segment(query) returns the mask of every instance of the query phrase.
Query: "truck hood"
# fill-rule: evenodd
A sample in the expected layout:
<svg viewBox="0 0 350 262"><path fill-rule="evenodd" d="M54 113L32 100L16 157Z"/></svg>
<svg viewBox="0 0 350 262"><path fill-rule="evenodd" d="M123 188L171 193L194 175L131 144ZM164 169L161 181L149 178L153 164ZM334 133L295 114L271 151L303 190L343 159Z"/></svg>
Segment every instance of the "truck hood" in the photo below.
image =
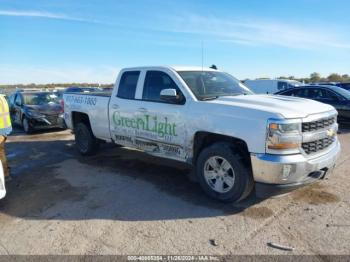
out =
<svg viewBox="0 0 350 262"><path fill-rule="evenodd" d="M242 95L238 96L234 96L220 97L217 99L210 101L210 103L216 103L230 106L241 107L249 109L259 110L279 115L286 119L295 118L303 118L313 114L316 114L330 111L335 110L332 106L312 100L308 99L287 96L273 95Z"/></svg>

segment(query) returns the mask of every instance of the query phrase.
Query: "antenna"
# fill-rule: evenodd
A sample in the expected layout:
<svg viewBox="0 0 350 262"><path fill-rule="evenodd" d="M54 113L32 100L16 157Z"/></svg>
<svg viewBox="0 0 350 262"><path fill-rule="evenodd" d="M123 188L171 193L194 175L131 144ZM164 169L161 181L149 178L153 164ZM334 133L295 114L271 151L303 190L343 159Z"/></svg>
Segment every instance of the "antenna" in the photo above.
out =
<svg viewBox="0 0 350 262"><path fill-rule="evenodd" d="M204 66L204 50L203 39L201 42L201 58L202 72L205 70L203 70Z"/></svg>

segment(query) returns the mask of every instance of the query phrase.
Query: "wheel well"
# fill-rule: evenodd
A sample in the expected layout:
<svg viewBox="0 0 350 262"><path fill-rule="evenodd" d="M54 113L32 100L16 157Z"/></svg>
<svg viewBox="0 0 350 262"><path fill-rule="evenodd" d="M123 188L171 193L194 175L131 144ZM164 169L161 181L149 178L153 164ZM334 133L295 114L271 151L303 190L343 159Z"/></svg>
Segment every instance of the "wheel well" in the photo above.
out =
<svg viewBox="0 0 350 262"><path fill-rule="evenodd" d="M206 132L197 132L194 137L193 150L193 164L195 164L198 156L202 149L203 149L215 143L220 142L225 142L230 143L235 150L239 153L243 160L246 165L250 167L251 165L250 155L248 149L246 142L240 139L232 137L219 134L212 133Z"/></svg>
<svg viewBox="0 0 350 262"><path fill-rule="evenodd" d="M89 117L87 114L79 112L72 112L72 122L74 129L78 123L82 123L86 124L90 129L91 127Z"/></svg>

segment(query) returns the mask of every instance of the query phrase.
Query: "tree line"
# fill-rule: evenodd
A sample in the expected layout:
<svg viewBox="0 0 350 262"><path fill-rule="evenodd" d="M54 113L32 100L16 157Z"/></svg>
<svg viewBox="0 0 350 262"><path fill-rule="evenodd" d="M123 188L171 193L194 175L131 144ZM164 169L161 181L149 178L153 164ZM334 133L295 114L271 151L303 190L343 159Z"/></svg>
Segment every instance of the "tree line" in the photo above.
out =
<svg viewBox="0 0 350 262"><path fill-rule="evenodd" d="M50 89L59 88L76 87L74 86L83 87L97 87L106 88L113 87L114 84L109 84L89 83L58 83L38 84L32 83L30 84L25 84L5 85L0 85L1 90L2 89L8 89L6 88L12 89L16 88L20 89L24 89L28 88L33 89Z"/></svg>
<svg viewBox="0 0 350 262"><path fill-rule="evenodd" d="M58 83L40 84L30 83L32 84L27 84L5 85L0 85L0 89L16 89L14 88L24 89L28 88L32 89L46 89L63 88L75 86L86 87L94 87L109 88L113 87L113 83L108 84L90 83ZM297 78L293 76L281 76L276 79L286 79L295 80L306 83L327 82L350 82L350 76L347 74L340 75L342 74L333 73L326 77L321 76L319 73L315 72L308 77L304 78ZM217 69L215 65L210 68ZM261 79L268 79L266 78L258 78Z"/></svg>
<svg viewBox="0 0 350 262"><path fill-rule="evenodd" d="M326 77L321 76L319 73L315 72L311 74L310 75L310 76L306 78L296 78L293 76L286 77L282 76L277 78L280 79L286 79L295 80L306 83L328 82L350 82L350 76L347 74L343 74L343 75L335 73L333 73L329 75Z"/></svg>

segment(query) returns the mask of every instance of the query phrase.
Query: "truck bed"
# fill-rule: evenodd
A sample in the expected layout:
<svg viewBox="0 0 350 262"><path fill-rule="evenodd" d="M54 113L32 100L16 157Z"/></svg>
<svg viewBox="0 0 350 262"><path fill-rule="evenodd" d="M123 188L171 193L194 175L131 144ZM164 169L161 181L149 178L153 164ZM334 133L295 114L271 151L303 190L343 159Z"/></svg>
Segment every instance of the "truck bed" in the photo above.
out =
<svg viewBox="0 0 350 262"><path fill-rule="evenodd" d="M107 91L103 92L68 92L64 94L77 95L87 95L98 96L107 97L111 97L112 92L110 91Z"/></svg>
<svg viewBox="0 0 350 262"><path fill-rule="evenodd" d="M95 92L77 93L71 92L73 93L64 93L64 102L65 118L68 128L74 130L74 125L73 120L75 114L85 115L88 117L91 124L91 128L94 135L99 138L108 141L111 139L109 129L109 118L108 109L109 103L111 96L111 92Z"/></svg>

